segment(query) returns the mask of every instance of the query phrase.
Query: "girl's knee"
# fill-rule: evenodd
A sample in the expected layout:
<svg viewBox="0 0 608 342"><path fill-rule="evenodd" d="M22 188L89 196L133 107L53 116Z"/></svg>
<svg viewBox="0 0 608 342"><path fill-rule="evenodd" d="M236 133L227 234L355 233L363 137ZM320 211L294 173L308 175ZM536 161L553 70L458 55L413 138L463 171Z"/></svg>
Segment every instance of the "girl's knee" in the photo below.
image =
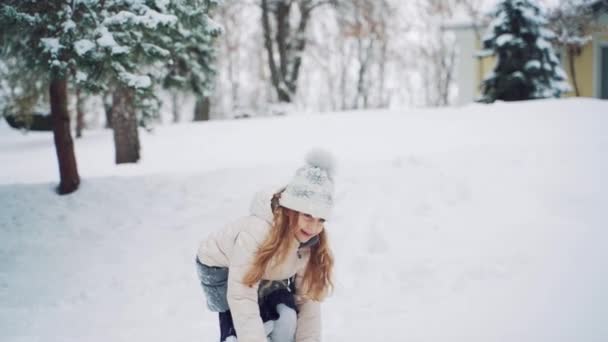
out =
<svg viewBox="0 0 608 342"><path fill-rule="evenodd" d="M297 315L296 311L292 308L284 304L278 304L277 307L277 311L279 314L279 319L282 319L286 321L297 321Z"/></svg>
<svg viewBox="0 0 608 342"><path fill-rule="evenodd" d="M277 304L277 310L279 317L274 324L273 330L270 335L271 341L288 341L290 342L295 340L295 336L297 324L297 315L296 311L292 308L284 304Z"/></svg>

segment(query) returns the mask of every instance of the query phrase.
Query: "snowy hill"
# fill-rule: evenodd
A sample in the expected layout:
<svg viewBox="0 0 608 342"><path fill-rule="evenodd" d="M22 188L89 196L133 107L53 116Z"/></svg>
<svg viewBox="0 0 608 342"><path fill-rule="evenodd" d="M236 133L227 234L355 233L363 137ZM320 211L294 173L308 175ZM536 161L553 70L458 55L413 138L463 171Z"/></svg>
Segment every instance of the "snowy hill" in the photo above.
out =
<svg viewBox="0 0 608 342"><path fill-rule="evenodd" d="M608 341L608 251L607 210L608 206L608 101L572 99L468 106L463 108L407 111L375 111L212 122L159 127L153 134L142 133L143 161L136 165L115 167L111 131L89 131L75 144L82 184L78 192L61 198L50 191L59 179L51 133L22 134L0 125L0 341L215 341L219 335L216 316L206 310L202 291L197 284L193 258L200 238L246 212L252 195L259 187L286 182L311 146L325 146L337 154L338 166L336 216L326 224L336 256L336 292L323 306L324 341Z"/></svg>

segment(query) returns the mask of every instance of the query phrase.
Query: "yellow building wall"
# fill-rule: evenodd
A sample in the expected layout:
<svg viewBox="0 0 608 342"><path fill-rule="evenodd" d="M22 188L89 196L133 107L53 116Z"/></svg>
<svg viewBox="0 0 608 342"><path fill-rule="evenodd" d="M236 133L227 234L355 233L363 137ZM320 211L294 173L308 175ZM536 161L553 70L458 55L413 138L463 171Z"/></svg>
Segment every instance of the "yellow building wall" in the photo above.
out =
<svg viewBox="0 0 608 342"><path fill-rule="evenodd" d="M594 93L593 84L593 77L594 59L593 42L589 41L582 49L580 54L574 57L574 64L573 62L574 71L579 92L579 96L584 97L593 97ZM568 81L572 88L572 91L563 95L566 97L571 97L575 96L574 82L572 68L570 64L569 57L564 49L562 56L562 66L568 76Z"/></svg>
<svg viewBox="0 0 608 342"><path fill-rule="evenodd" d="M594 87L594 73L601 71L595 70L596 64L596 51L594 51L594 42L590 40L583 48L580 55L576 56L574 59L574 65L577 83L579 91L579 96L584 97L594 97L596 94ZM567 58L563 58L563 69L567 72L569 81L573 89L572 92L565 94L567 96L575 96L572 79L572 72ZM594 39L601 41L608 41L608 33L603 33L596 32L594 35Z"/></svg>
<svg viewBox="0 0 608 342"><path fill-rule="evenodd" d="M477 58L477 84L479 85L477 91L477 96L481 95L481 84L482 82L490 72L492 72L496 64L496 56L492 55L493 56L489 56L481 58Z"/></svg>
<svg viewBox="0 0 608 342"><path fill-rule="evenodd" d="M477 88L476 95L478 98L481 94L481 86L482 82L490 72L494 69L496 62L496 56L492 55L489 56L476 58L476 80ZM475 44L478 52L481 50L481 42L478 36Z"/></svg>
<svg viewBox="0 0 608 342"><path fill-rule="evenodd" d="M589 43L584 46L580 55L574 57L574 65L577 83L579 90L579 96L586 97L595 97L594 83L595 63L596 52L594 50L594 45L592 40ZM563 66L566 71L567 72L570 84L573 86L571 68L568 59L564 58ZM608 40L608 34L604 33L596 33L594 38L603 41ZM567 96L575 96L574 87L573 87L573 91L565 95Z"/></svg>

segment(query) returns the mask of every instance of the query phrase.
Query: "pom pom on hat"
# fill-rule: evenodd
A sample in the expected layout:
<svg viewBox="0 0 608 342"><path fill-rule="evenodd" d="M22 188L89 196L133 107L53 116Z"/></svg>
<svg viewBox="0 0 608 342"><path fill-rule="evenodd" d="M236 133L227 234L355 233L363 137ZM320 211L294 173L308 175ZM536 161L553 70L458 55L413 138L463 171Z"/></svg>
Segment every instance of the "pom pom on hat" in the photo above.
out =
<svg viewBox="0 0 608 342"><path fill-rule="evenodd" d="M306 162L309 166L316 167L323 169L327 172L329 177L332 178L334 177L335 167L335 160L333 156L329 151L319 148L315 148L307 153L306 158Z"/></svg>

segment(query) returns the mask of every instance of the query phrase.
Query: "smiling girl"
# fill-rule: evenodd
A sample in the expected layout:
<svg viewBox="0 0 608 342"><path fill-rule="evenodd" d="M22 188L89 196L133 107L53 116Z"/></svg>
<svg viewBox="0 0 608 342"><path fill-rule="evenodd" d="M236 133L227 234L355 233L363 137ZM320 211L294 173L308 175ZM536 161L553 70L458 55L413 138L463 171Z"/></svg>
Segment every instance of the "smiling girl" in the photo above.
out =
<svg viewBox="0 0 608 342"><path fill-rule="evenodd" d="M313 150L308 155L306 165L298 169L290 183L278 190L256 194L250 208L250 215L233 222L205 239L199 246L196 260L199 278L207 299L208 309L219 313L221 341L258 342L312 342L321 340L321 322L320 303L327 295L333 286L332 281L333 258L324 227L325 220L330 217L333 204L333 159L330 154L322 150Z"/></svg>

